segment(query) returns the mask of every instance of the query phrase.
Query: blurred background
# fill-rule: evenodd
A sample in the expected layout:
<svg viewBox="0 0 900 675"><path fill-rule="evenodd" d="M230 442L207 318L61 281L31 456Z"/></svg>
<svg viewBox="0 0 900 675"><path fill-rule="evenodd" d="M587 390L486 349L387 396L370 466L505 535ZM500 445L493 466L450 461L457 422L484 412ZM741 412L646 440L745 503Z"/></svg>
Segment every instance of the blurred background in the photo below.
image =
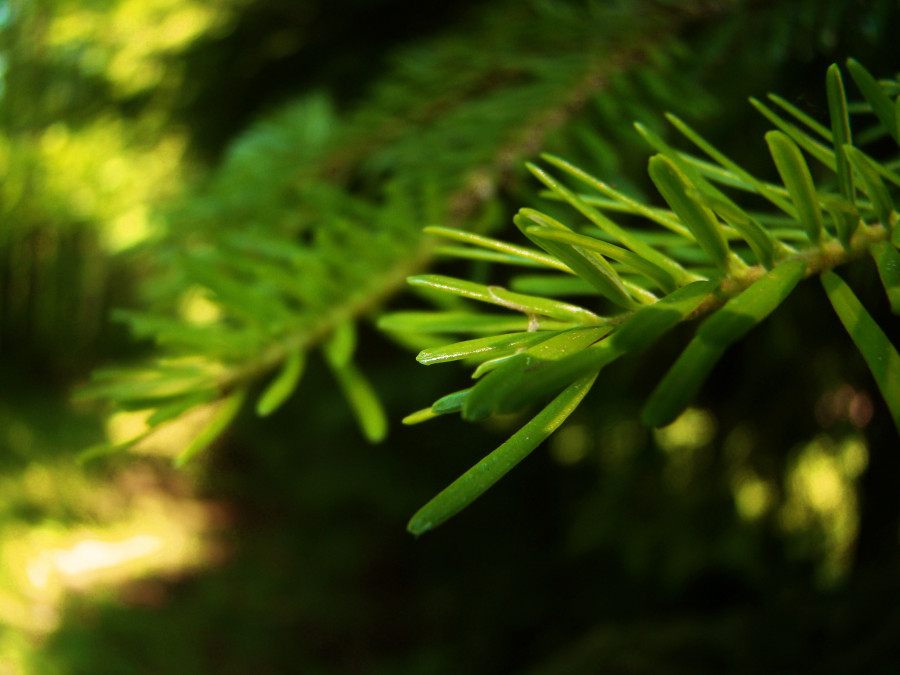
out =
<svg viewBox="0 0 900 675"><path fill-rule="evenodd" d="M160 296L154 243L228 217L289 218L272 185L287 166L311 161L303 143L279 142L278 128L303 101L326 101L322 120L361 129L397 71L439 43L478 52L474 27L482 15L519 17L527 44L531 11L560 12L590 4L575 1L418 3L394 0L143 0L0 0L0 675L171 673L620 673L895 672L900 668L899 441L870 376L816 284L804 284L770 320L728 353L691 409L670 427L652 432L636 422L641 402L690 334L612 367L568 424L477 503L433 533L415 541L404 529L410 514L524 422L510 417L475 425L443 417L424 425L402 428L398 420L460 386L468 374L452 365L427 369L373 328L362 326L360 363L383 399L393 424L386 442L372 446L363 439L327 369L314 357L295 396L269 420L243 413L225 436L197 461L175 471L164 448L79 465L77 453L129 427L128 415L108 416L95 404L71 396L97 366L133 362L153 349L108 318L111 307L140 307ZM610 77L510 167L491 202L498 229L539 196L518 162L549 149L641 195L648 153L630 129L633 118L659 129L666 108L691 121L728 154L763 176L772 175L761 141L766 125L745 100L774 90L820 121L825 119L824 69L853 55L880 78L897 74L895 40L900 4L892 1L680 2L609 2L625 25L645 11L626 38L594 36L617 64L634 48L645 54ZM365 193L370 145L415 144L416 123L394 111L390 138L355 137L328 150L348 192ZM872 266L860 262L845 274L889 335L900 335ZM447 106L440 80L420 98L437 119ZM509 77L484 81L462 101L493 93ZM489 274L484 268L436 262L463 274ZM404 155L398 151L391 170L402 175Z"/></svg>

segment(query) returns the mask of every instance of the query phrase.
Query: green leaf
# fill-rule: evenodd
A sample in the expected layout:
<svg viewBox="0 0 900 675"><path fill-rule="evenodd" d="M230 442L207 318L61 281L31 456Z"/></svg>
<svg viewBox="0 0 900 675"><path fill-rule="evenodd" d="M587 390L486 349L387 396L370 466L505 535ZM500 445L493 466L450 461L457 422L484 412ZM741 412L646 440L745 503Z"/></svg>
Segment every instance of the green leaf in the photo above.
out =
<svg viewBox="0 0 900 675"><path fill-rule="evenodd" d="M883 126L895 141L900 141L895 116L894 104L872 75L857 61L851 58L847 60L847 67L851 76Z"/></svg>
<svg viewBox="0 0 900 675"><path fill-rule="evenodd" d="M900 432L900 354L845 282L833 272L826 272L821 277L821 282L835 311L868 365L890 413L898 432Z"/></svg>
<svg viewBox="0 0 900 675"><path fill-rule="evenodd" d="M606 259L593 251L538 237L530 232L535 226L539 228L564 232L572 232L567 227L547 215L532 209L522 209L514 218L514 223L526 236L548 252L562 261L580 277L589 283L602 295L614 303L627 309L638 307L638 304L629 293L621 279Z"/></svg>
<svg viewBox="0 0 900 675"><path fill-rule="evenodd" d="M387 433L387 418L379 399L372 386L355 365L352 361L341 364L326 358L333 373L351 408L364 435L370 442L377 443L383 440Z"/></svg>
<svg viewBox="0 0 900 675"><path fill-rule="evenodd" d="M542 396L557 392L581 376L596 372L625 354L641 352L696 310L719 286L715 281L693 283L636 312L608 337L559 360L552 361L519 355L510 359L510 365L504 365L489 376L497 380L492 386L491 397L486 396L486 410L479 410L483 415L492 412L510 412L518 410Z"/></svg>
<svg viewBox="0 0 900 675"><path fill-rule="evenodd" d="M871 251L877 265L880 277L889 299L893 314L900 314L900 252L890 242L882 241L871 246Z"/></svg>
<svg viewBox="0 0 900 675"><path fill-rule="evenodd" d="M434 333L493 334L506 332L536 330L563 330L572 327L572 322L551 320L540 318L466 312L397 312L380 317L377 326L384 331Z"/></svg>
<svg viewBox="0 0 900 675"><path fill-rule="evenodd" d="M408 415L401 420L401 423L408 426L411 425L415 425L438 417L441 414L435 412L429 407L415 412Z"/></svg>
<svg viewBox="0 0 900 675"><path fill-rule="evenodd" d="M700 201L704 205L712 210L734 229L749 246L759 262L767 269L774 267L778 242L751 216L729 199L723 199L703 192L691 191L689 196Z"/></svg>
<svg viewBox="0 0 900 675"><path fill-rule="evenodd" d="M756 191L777 206L790 212L790 208L779 194L770 186L759 180L721 152L675 115L667 114L667 118L670 123L706 154L730 172L754 187ZM686 158L679 160L673 157L673 151L667 150L662 153L684 170L687 163ZM691 181L697 188L702 190L703 185L691 172L685 171ZM719 192L715 190L716 196L723 196ZM692 165L692 171L697 171Z"/></svg>
<svg viewBox="0 0 900 675"><path fill-rule="evenodd" d="M844 150L845 145L852 145L852 138L846 96L840 69L835 63L827 69L826 80L827 97L831 122L838 180L841 192L846 199L855 204L855 193L853 181L853 175Z"/></svg>
<svg viewBox="0 0 900 675"><path fill-rule="evenodd" d="M821 136L829 143L833 143L833 135L830 129L827 128L805 113L798 108L781 97L774 94L769 94L768 98L809 128L813 131Z"/></svg>
<svg viewBox="0 0 900 675"><path fill-rule="evenodd" d="M754 326L763 320L783 302L803 277L805 273L807 264L805 260L793 260L781 264L756 281L745 290L728 301L725 306L704 321L698 330L697 336L712 344L717 344L726 347L742 337Z"/></svg>
<svg viewBox="0 0 900 675"><path fill-rule="evenodd" d="M798 147L787 135L780 131L771 131L766 134L765 138L778 171L786 187L797 210L800 221L804 225L809 239L815 245L821 243L824 225L813 182L809 169Z"/></svg>
<svg viewBox="0 0 900 675"><path fill-rule="evenodd" d="M560 159L551 155L541 155L545 160L608 197L601 197L585 194L577 194L578 199L585 205L619 213L638 215L658 224L676 234L689 239L693 239L692 235L673 215L669 210L648 206ZM667 269L683 283L688 283L694 279L687 270L646 244L638 232L621 227L610 221L614 225L613 229L599 228L611 238L660 266ZM567 201L560 193L551 190L541 192L541 197L558 201Z"/></svg>
<svg viewBox="0 0 900 675"><path fill-rule="evenodd" d="M421 275L407 278L408 283L437 289L463 297L500 306L529 315L539 315L563 321L569 321L580 324L598 324L604 322L599 316L581 307L555 300L515 293L498 286L488 286L441 275Z"/></svg>
<svg viewBox="0 0 900 675"><path fill-rule="evenodd" d="M696 280L698 278L686 270L676 262L643 241L634 233L621 227L592 208L582 197L573 194L547 174L534 166L532 172L564 200L572 204L602 230L606 232L621 244L652 264L667 271L681 286ZM552 155L541 155L544 160L578 180L608 196L612 197L614 201L627 207L632 212L636 213L667 227L684 228L672 218L661 218L658 211L645 206L565 161Z"/></svg>
<svg viewBox="0 0 900 675"><path fill-rule="evenodd" d="M606 363L627 353L637 353L645 350L680 322L685 320L708 298L716 291L718 284L714 281L698 281L684 287L662 299L658 302L635 313L623 323L607 341L598 345L612 353L604 359Z"/></svg>
<svg viewBox="0 0 900 675"><path fill-rule="evenodd" d="M469 388L446 395L437 400L429 409L436 414L443 414L460 411L472 390L473 389Z"/></svg>
<svg viewBox="0 0 900 675"><path fill-rule="evenodd" d="M333 365L337 367L350 363L356 347L356 328L352 321L344 321L336 324L335 328L329 337L323 344L323 348L327 355L329 362Z"/></svg>
<svg viewBox="0 0 900 675"><path fill-rule="evenodd" d="M886 228L890 228L894 204L890 194L881 177L873 165L872 161L861 151L850 145L845 145L843 149L847 158L853 167L861 181L863 189L871 201L878 219Z"/></svg>
<svg viewBox="0 0 900 675"><path fill-rule="evenodd" d="M830 148L816 141L795 126L786 122L761 102L751 96L750 102L759 112L814 158L832 171L836 171L836 161L834 151ZM829 131L829 139L834 137ZM785 211L790 213L790 209Z"/></svg>
<svg viewBox="0 0 900 675"><path fill-rule="evenodd" d="M691 183L687 175L682 171L669 159L661 154L650 158L649 165L650 177L663 197L685 226L689 228L700 246L710 257L718 268L727 274L733 262L722 228L712 211L688 195L688 189L697 189Z"/></svg>
<svg viewBox="0 0 900 675"><path fill-rule="evenodd" d="M510 286L512 290L523 293L540 295L547 297L570 296L596 296L596 291L593 287L580 277L567 275L534 274L536 275L516 275L510 279Z"/></svg>
<svg viewBox="0 0 900 675"><path fill-rule="evenodd" d="M690 402L715 364L727 348L776 309L803 277L806 267L805 261L790 261L779 265L755 282L740 294L734 297L701 325L694 338L651 395L643 409L642 420L648 426L663 426L673 421Z"/></svg>
<svg viewBox="0 0 900 675"><path fill-rule="evenodd" d="M471 375L472 379L478 379L490 372L491 372L505 363L515 359L519 355L515 354L496 357L484 362L477 366Z"/></svg>
<svg viewBox="0 0 900 675"><path fill-rule="evenodd" d="M674 421L693 399L712 370L727 348L695 337L688 345L666 374L645 404L642 411L641 420L644 425L654 427L662 427Z"/></svg>
<svg viewBox="0 0 900 675"><path fill-rule="evenodd" d="M756 194L759 190L751 183L746 181L735 172L718 164L685 153L681 153L678 157L685 165L690 167L712 187L713 183ZM765 184L770 189L777 190L777 185ZM720 198L725 194L716 190L716 196ZM712 195L712 191L706 191Z"/></svg>
<svg viewBox="0 0 900 675"><path fill-rule="evenodd" d="M509 439L441 492L412 516L407 530L417 537L435 528L468 506L520 462L557 429L577 407L589 391L596 377L588 376L573 383Z"/></svg>
<svg viewBox="0 0 900 675"><path fill-rule="evenodd" d="M852 238L859 226L861 221L859 213L856 207L841 196L827 194L820 197L820 201L831 217L837 232L838 239L846 250L850 250Z"/></svg>
<svg viewBox="0 0 900 675"><path fill-rule="evenodd" d="M517 256L479 248L462 246L440 245L433 248L435 256L440 256L490 262L490 263L529 267L545 267L545 265L532 259ZM556 261L558 264L552 266L557 269L572 273L565 265ZM548 256L544 256L548 260L552 259Z"/></svg>
<svg viewBox="0 0 900 675"><path fill-rule="evenodd" d="M677 287L677 283L670 273L633 252L595 238L571 232L562 231L541 227L530 227L526 232L537 237L570 244L588 250L592 250L617 261L631 268L636 272L645 276L665 292L671 292Z"/></svg>
<svg viewBox="0 0 900 675"><path fill-rule="evenodd" d="M698 184L704 180L702 175L698 168L689 160L693 159L688 155L674 149L660 137L642 124L637 122L633 125L639 133L648 143L651 146L681 169L689 178L693 183ZM718 158L718 152L710 146L709 150L716 153Z"/></svg>
<svg viewBox="0 0 900 675"><path fill-rule="evenodd" d="M893 170L887 165L881 162L874 160L856 146L848 146L856 148L857 154L867 159L867 165L879 175L884 180L891 182L896 186L900 187L900 174Z"/></svg>
<svg viewBox="0 0 900 675"><path fill-rule="evenodd" d="M501 353L514 351L523 347L529 346L547 339L554 334L545 330L540 332L524 332L479 338L423 350L416 356L417 362L427 365L476 357L495 357Z"/></svg>
<svg viewBox="0 0 900 675"><path fill-rule="evenodd" d="M517 411L519 406L511 407L506 404L528 375L528 371L538 365L560 360L568 355L579 352L601 340L612 330L608 327L575 328L560 333L509 359L475 385L464 403L462 413L464 420L480 420L494 413L505 413Z"/></svg>
<svg viewBox="0 0 900 675"><path fill-rule="evenodd" d="M188 446L174 460L175 466L182 467L190 460L209 446L224 432L240 410L246 395L246 390L240 389L221 402L212 418Z"/></svg>
<svg viewBox="0 0 900 675"><path fill-rule="evenodd" d="M305 363L305 354L299 347L290 352L280 372L272 381L257 401L256 410L257 414L262 417L270 415L286 401L296 388L302 374Z"/></svg>
<svg viewBox="0 0 900 675"><path fill-rule="evenodd" d="M563 271L572 271L557 259L533 249L513 245L505 242L469 232L438 226L425 227L423 232L444 238L458 241L501 253L509 255L511 259L519 259Z"/></svg>

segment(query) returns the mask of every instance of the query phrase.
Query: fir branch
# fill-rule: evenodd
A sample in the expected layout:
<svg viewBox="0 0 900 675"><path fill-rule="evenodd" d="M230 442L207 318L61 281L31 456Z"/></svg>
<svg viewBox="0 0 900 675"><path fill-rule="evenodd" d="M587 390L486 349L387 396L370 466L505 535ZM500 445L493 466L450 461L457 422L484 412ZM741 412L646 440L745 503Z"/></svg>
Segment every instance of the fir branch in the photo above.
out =
<svg viewBox="0 0 900 675"><path fill-rule="evenodd" d="M492 414L516 412L577 383L592 382L604 367L625 354L643 351L677 324L703 318L695 336L649 398L642 414L643 423L656 427L670 423L687 406L726 349L779 307L802 279L818 275L834 307L869 366L898 428L900 361L896 348L833 269L863 257L874 256L893 310L897 312L898 217L893 196L881 179L885 167L853 145L847 99L837 65L827 73L832 146L822 151L817 141L766 109L765 113L780 129L765 136L783 185L769 185L758 180L672 115L668 118L681 133L720 165L718 170L699 172L700 160L674 149L649 132L644 135L660 153L650 158L648 172L671 210L667 214L624 197L604 183L556 158L549 158L552 164L580 183L601 191L602 202L582 197L540 169L532 170L553 195L576 209L618 246L609 245L530 208L521 210L515 224L550 257L564 264L562 269L591 283L612 312L580 320L578 306L564 305L565 312L554 315L568 324L556 330L528 327L540 337L498 357L482 345L512 346L507 336L488 337L423 352L418 359L426 364L463 356L480 362L475 385L405 419L414 424L440 414L459 411L465 419L478 420ZM497 478L482 480L485 469L509 455L508 447L519 447L518 434L437 496L410 521L409 530L417 535L450 517L471 502L511 467L505 459ZM680 245L696 249L704 266L670 267L673 276L659 276L672 261L670 240L646 241L645 228L617 226L602 210L634 213L681 236ZM710 182L757 193L789 216L793 227L805 233L804 246L788 245L762 215L747 212ZM646 306L628 303L609 282L616 273L605 258L627 263L631 272L662 288L664 294ZM883 110L878 123L896 124L886 113L896 82L878 84L857 61L849 66L870 108ZM800 147L836 175L835 188L817 187ZM466 281L443 281L436 286L483 302L501 295L497 289L488 297ZM537 296L518 306L507 305L529 316L551 312ZM439 231L474 246L503 250L502 243ZM813 133L828 137L818 125L802 119ZM381 327L395 328L388 316ZM515 455L517 462L535 446ZM792 107L782 106L791 116L798 116Z"/></svg>
<svg viewBox="0 0 900 675"><path fill-rule="evenodd" d="M167 240L148 248L148 254L172 271L154 279L156 310L127 316L135 332L157 341L157 360L129 371L100 372L83 394L105 398L118 409L147 410L149 428L131 441L92 450L91 455L124 448L154 433L159 426L208 408L215 416L187 453L192 456L226 428L250 390L267 377L272 378L256 402L258 414L271 414L299 384L307 352L320 345L366 436L375 441L384 435L384 413L349 352L336 357L334 350L355 321L372 313L403 286L405 277L425 270L441 248L418 235L422 224L435 223L478 231L493 225L497 191L509 186L515 167L592 101L610 126L620 126L635 113L674 103L693 85L692 74L675 56L674 34L687 25L756 3L670 3L635 0L620 8L544 3L503 3L487 11L462 34L452 34L400 54L393 70L349 117L339 118L324 96L313 96L292 105L256 127L232 148L227 161L208 186L169 218L174 225ZM587 310L559 312L560 301L523 300L523 293L488 288L485 299L527 311L524 319L467 312L429 317L412 313L383 323L421 331L407 342L419 341L424 327L487 336L499 330L551 332L524 352L557 365L566 373L572 358L606 342L623 354L635 345L618 344L626 326L669 325L657 312L673 294L710 277L705 267L716 263L719 292L690 298L711 313L729 298L729 284L738 291L797 252L792 239L800 234L787 187L763 185L730 163L716 168L703 160L670 151L660 139L660 176L677 208L674 213L602 190L606 204L549 182L556 198L571 203L606 232L603 242L584 244L583 234L535 211L522 211L515 223L548 255L468 248L469 254L516 264L551 262L561 273L573 272L581 293L591 286L627 313L601 317L587 333L577 317L599 316ZM828 198L824 226L837 230L845 251L832 251L841 260L878 238L854 233L859 217L889 208L880 179L893 180L895 172L846 148L828 149L789 125L788 135L819 160L867 175L860 183L870 203ZM475 418L495 406L502 376L522 370L519 355L500 348L479 352L476 387L432 407L432 413L459 411ZM678 245L655 245L643 234L617 229L603 212L608 204L659 221L680 237ZM758 192L784 208L787 219L742 211L713 184ZM180 309L191 296L203 299L211 316L196 320ZM613 88L626 94L620 104L594 95ZM824 250L806 264L809 271L828 266ZM598 148L605 142L582 128L582 136ZM787 220L788 232L762 226ZM807 188L806 213L817 213ZM875 91L857 68L853 78ZM643 80L636 89L625 72Z"/></svg>
<svg viewBox="0 0 900 675"><path fill-rule="evenodd" d="M156 340L164 354L149 368L160 370L173 359L204 363L204 379L193 386L232 398L331 337L340 326L368 315L404 286L405 277L427 268L435 253L436 241L419 238L422 221L477 228L476 215L486 212L521 160L543 146L547 135L573 117L606 84L611 74L636 69L647 59L660 59L661 47L685 22L697 20L697 14L636 2L629 12L509 2L485 12L463 41L456 34L400 54L395 69L350 119L340 121L322 95L293 104L255 128L231 150L221 171L203 192L169 217L175 225L170 241L153 247L152 254L172 271L168 280L156 286L168 290L157 301L163 313L126 316L135 329ZM110 396L115 405L172 405L171 396L142 396L143 372L129 385L127 375L115 391L101 385L85 388L84 395ZM199 323L171 316L187 291L203 290L216 319ZM275 377L257 408L268 415L286 398L300 377ZM626 280L618 297L627 304L631 295L653 298ZM342 387L351 381L343 370L334 371ZM181 388L182 403L197 392ZM347 190L348 182L361 183L362 191ZM483 49L470 50L470 40L477 40ZM349 378L363 387L360 372Z"/></svg>

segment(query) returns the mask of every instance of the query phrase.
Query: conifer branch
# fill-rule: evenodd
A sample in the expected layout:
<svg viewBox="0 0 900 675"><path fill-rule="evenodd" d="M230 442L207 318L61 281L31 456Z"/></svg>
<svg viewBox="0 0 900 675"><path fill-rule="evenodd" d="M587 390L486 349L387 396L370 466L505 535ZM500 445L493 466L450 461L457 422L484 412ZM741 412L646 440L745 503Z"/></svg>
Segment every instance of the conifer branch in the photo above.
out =
<svg viewBox="0 0 900 675"><path fill-rule="evenodd" d="M402 55L392 76L375 88L366 106L346 121L336 119L326 100L316 96L279 112L237 144L207 190L171 217L189 226L174 229L169 252L155 257L171 263L177 277L167 285L176 291L161 304L178 305L184 288L203 288L218 317L202 326L173 316L119 313L138 334L155 339L165 351L156 363L136 369L131 388L120 370L113 386L103 372L81 395L106 397L119 407L175 405L150 419L170 419L169 411L197 400L198 386L208 396L230 397L284 367L298 351L304 353L328 340L340 326L366 316L403 287L405 277L428 268L436 252L436 242L417 236L423 221L468 228L510 180L515 166L542 147L548 134L569 121L616 74L639 68L648 57L658 59L681 25L715 11L692 6L676 11L649 2L646 11L622 12L525 3L486 11L467 36L497 61L461 46L457 35ZM173 359L200 362L202 374L172 383L169 364ZM650 88L647 105L662 104L663 88ZM359 182L380 186L351 193L344 184ZM260 165L277 168L270 181L259 180ZM289 381L296 387L298 379L276 376L270 387ZM348 362L341 367L354 369L353 381L362 383L361 374ZM366 405L374 415L377 400L365 395ZM431 97L422 95L443 79L442 87ZM466 137L458 135L458 125L472 126ZM349 375L338 369L335 377L347 383Z"/></svg>
<svg viewBox="0 0 900 675"><path fill-rule="evenodd" d="M605 199L580 194L539 168L532 171L556 200L567 203L591 224L571 226L532 209L521 210L514 223L549 258L543 259L510 246L507 261L515 265L527 257L547 267L561 269L586 281L608 313L595 314L584 307L542 299L539 293L508 307L526 315L533 344L516 335L498 335L425 350L418 359L425 364L466 358L478 364L474 385L406 418L406 423L418 423L439 414L460 412L464 419L477 420L492 414L517 412L580 382L592 382L604 367L625 354L643 351L678 323L702 319L695 336L647 400L641 417L650 426L668 425L687 406L726 349L776 310L803 278L819 276L838 315L868 363L898 427L900 360L896 348L833 270L857 259L874 257L893 309L897 311L900 230L894 196L883 180L891 171L853 145L848 104L839 68L832 65L827 74L832 147L826 147L771 111L764 112L780 129L765 136L782 185L763 184L672 115L668 119L689 140L720 166L714 171L700 159L676 150L648 131L643 135L659 153L649 159L649 174L670 209L668 213L636 202L568 163L550 156L544 159L580 185L598 190ZM422 534L469 504L494 482L476 477L493 464L494 452L415 514L408 527L413 534ZM870 110L875 110L884 135L896 139L897 118L886 114L898 83L877 83L856 60L848 63ZM790 230L802 232L806 242L784 242L785 232L766 227L766 215L745 210L715 185L755 192L787 215ZM505 292L459 280L440 279L432 287L492 305ZM604 211L636 214L672 231L677 237L652 244L652 234L645 228L618 226ZM408 314L383 317L380 326L386 330L426 330L441 315ZM495 452L519 460L535 448L532 432L514 437ZM834 184L816 186L801 148L837 176ZM444 230L433 231L475 246L504 251L503 243ZM815 133L828 137L828 131L789 105L783 108ZM694 249L693 262L681 267L674 252L678 246ZM556 329L540 325L540 317L563 321ZM659 295L643 296L652 285ZM531 286L541 290L539 277Z"/></svg>

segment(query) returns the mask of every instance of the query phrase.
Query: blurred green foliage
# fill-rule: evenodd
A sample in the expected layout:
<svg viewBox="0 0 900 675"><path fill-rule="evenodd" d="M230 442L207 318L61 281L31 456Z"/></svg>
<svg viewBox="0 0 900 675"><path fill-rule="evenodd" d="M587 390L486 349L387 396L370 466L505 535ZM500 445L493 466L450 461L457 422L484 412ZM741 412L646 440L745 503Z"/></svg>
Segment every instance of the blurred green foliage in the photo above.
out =
<svg viewBox="0 0 900 675"><path fill-rule="evenodd" d="M689 337L683 332L652 356L618 362L564 429L496 489L433 536L414 541L402 528L412 510L524 421L504 418L481 427L441 419L426 427L393 428L386 444L372 448L362 441L324 363L311 357L298 392L266 421L244 411L216 449L179 473L169 466L178 438L85 468L75 463L76 452L117 432L89 406L69 403L70 392L98 364L148 353L107 318L109 308L174 303L168 258L153 247L160 239L180 243L229 219L238 228L250 217L295 233L303 195L278 204L286 166L339 170L341 191L366 199L382 190L385 165L400 178L419 137L448 128L404 110L388 116L380 156L364 136L379 96L406 54L429 54L429 45L461 43L483 16L517 15L512 3L446 3L438 13L403 0L354 0L336 8L320 0L301 2L121 0L0 2L3 77L0 122L0 672L21 673L535 673L890 672L900 664L897 560L900 525L895 431L863 364L817 289L801 287L776 316L726 355L682 425L651 433L635 423L642 399ZM744 98L776 90L820 120L826 112L820 76L827 64L854 55L876 74L896 71L891 29L900 14L894 1L609 3L625 17L641 8L689 13L673 42L638 20L636 26L664 45L651 59L613 74L588 104L527 151L549 150L641 192L645 155L627 124L634 118L660 129L661 110L647 108L647 91L677 69L679 87L666 96L680 116L702 118L710 138L753 170L763 126ZM460 385L461 372L422 372L412 358L363 324L357 354L393 421ZM872 265L849 267L847 278L890 335L899 331ZM521 178L504 182L487 172L497 191L492 222L500 228L536 189ZM439 166L450 181L473 162L522 174L489 152ZM341 125L324 168L304 124L325 140L329 124ZM445 121L439 79L417 104ZM312 214L330 208L329 179L321 181ZM562 12L583 2L539 2Z"/></svg>

